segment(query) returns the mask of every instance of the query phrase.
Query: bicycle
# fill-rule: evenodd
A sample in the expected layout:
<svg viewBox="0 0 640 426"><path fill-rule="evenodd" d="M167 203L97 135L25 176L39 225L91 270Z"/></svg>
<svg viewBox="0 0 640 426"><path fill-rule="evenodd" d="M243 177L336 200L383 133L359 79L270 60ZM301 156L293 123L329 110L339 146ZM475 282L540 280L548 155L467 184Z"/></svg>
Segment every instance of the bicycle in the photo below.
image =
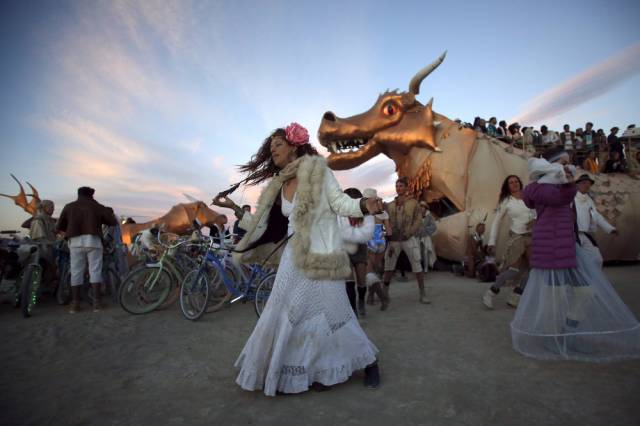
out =
<svg viewBox="0 0 640 426"><path fill-rule="evenodd" d="M229 300L231 304L241 300L254 302L254 309L259 318L270 294L276 274L273 270L267 269L260 265L252 265L249 269L237 268L233 263L228 261L229 250L215 243L213 238L210 238L199 267L189 272L182 283L180 294L180 305L184 318L194 321L202 317L205 312L214 312L220 310Z"/></svg>
<svg viewBox="0 0 640 426"><path fill-rule="evenodd" d="M143 314L148 313L162 306L167 300L174 282L183 276L181 261L176 258L184 259L181 255L177 255L177 248L191 241L187 239L178 239L176 244L168 245L161 243L165 249L156 262L148 262L133 269L129 273L120 287L119 296L120 303L124 310L132 314Z"/></svg>

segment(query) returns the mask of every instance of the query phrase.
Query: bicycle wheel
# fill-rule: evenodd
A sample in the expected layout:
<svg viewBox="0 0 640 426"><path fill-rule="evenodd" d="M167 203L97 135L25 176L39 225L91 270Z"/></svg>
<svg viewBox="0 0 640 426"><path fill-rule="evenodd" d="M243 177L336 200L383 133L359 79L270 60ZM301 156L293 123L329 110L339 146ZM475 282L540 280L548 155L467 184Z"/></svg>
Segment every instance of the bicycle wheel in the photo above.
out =
<svg viewBox="0 0 640 426"><path fill-rule="evenodd" d="M132 314L145 314L153 311L165 301L171 288L171 276L166 270L155 267L145 267L131 272L120 286L119 297L120 304L124 310Z"/></svg>
<svg viewBox="0 0 640 426"><path fill-rule="evenodd" d="M197 320L206 312L209 295L209 285L205 271L201 271L198 269L194 269L187 274L180 287L180 295L179 293L180 306L183 316L187 319L193 321Z"/></svg>
<svg viewBox="0 0 640 426"><path fill-rule="evenodd" d="M260 282L256 290L254 301L254 305L255 311L259 318L263 312L272 290L275 280L276 274L272 273L263 278Z"/></svg>
<svg viewBox="0 0 640 426"><path fill-rule="evenodd" d="M28 265L23 275L21 295L21 309L23 317L27 318L31 316L34 308L37 302L38 292L41 281L41 267L38 265Z"/></svg>
<svg viewBox="0 0 640 426"><path fill-rule="evenodd" d="M69 303L71 298L70 271L69 265L65 265L60 273L58 286L56 290L56 297L57 303L61 305L65 305Z"/></svg>
<svg viewBox="0 0 640 426"><path fill-rule="evenodd" d="M211 270L209 278L209 284L210 290L209 303L207 309L208 313L216 312L223 308L231 298L231 293L224 283L220 271L216 268ZM233 279L234 274L233 270L228 266L225 266L224 274Z"/></svg>

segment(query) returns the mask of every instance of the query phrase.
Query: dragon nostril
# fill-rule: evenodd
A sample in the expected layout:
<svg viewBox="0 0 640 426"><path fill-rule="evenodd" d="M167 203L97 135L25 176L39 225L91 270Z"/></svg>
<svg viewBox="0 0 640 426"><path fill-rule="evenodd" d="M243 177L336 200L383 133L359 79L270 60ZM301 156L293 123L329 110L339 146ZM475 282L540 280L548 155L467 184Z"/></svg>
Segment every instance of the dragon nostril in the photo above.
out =
<svg viewBox="0 0 640 426"><path fill-rule="evenodd" d="M334 113L333 113L329 111L325 113L323 117L323 120L332 121L336 121L336 117L335 117Z"/></svg>

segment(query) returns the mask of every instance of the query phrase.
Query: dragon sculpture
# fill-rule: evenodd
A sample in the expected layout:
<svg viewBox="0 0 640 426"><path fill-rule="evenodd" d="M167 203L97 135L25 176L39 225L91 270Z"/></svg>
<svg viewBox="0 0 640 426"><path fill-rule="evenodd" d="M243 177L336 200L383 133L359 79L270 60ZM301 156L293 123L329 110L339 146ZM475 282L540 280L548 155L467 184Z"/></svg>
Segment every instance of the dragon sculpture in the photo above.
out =
<svg viewBox="0 0 640 426"><path fill-rule="evenodd" d="M188 203L183 203L175 205L164 215L160 217L144 223L121 224L122 237L125 244L131 243L133 237L138 233L155 225L162 226L165 231L171 233L181 235L187 233L192 229L194 220L198 219L201 224L211 226L216 220L221 215L208 207L203 201L195 201ZM27 183L32 190L31 194L26 194L22 183L11 173L12 178L18 183L20 190L18 194L14 196L5 194L0 194L0 196L6 197L12 199L16 205L20 207L32 217L36 213L39 202L41 201L37 190L28 182ZM22 225L28 228L30 221L29 219ZM31 196L31 200L26 199Z"/></svg>
<svg viewBox="0 0 640 426"><path fill-rule="evenodd" d="M121 225L122 236L124 244L129 244L134 236L138 233L155 225L162 226L164 231L180 235L190 232L193 228L193 222L196 218L202 225L211 226L216 220L221 215L208 207L204 202L199 201L174 205L165 215L144 223L126 224Z"/></svg>
<svg viewBox="0 0 640 426"><path fill-rule="evenodd" d="M438 255L451 260L462 260L467 248L469 232L477 223L486 220L491 223L496 207L499 189L505 177L510 174L519 175L525 184L528 180L527 159L531 154L465 127L433 111L433 98L425 106L417 100L422 81L442 63L447 52L419 72L411 79L408 92L387 92L380 95L373 106L367 112L346 118L340 118L330 111L324 113L318 132L318 140L329 152L328 163L333 170L345 170L354 168L382 153L394 161L398 175L408 178L410 192L417 198L425 200L435 207L447 205L447 212L441 216L434 241ZM594 176L595 183L592 190L598 209L619 231L620 235L616 237L601 233L597 236L605 260L637 260L640 252L640 187L637 180L627 175L615 174ZM497 246L499 257L508 233L508 225L505 220L500 231Z"/></svg>

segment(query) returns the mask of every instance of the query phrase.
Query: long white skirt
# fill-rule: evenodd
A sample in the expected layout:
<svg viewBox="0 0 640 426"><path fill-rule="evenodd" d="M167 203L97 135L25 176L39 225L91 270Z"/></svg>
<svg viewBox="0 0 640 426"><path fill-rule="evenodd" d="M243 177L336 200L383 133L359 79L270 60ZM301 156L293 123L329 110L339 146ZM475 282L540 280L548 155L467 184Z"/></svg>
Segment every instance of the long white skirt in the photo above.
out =
<svg viewBox="0 0 640 426"><path fill-rule="evenodd" d="M640 325L634 315L619 297L600 268L582 247L576 245L577 269L531 269L526 289L511 324L513 348L524 355L539 359L605 362L640 357Z"/></svg>
<svg viewBox="0 0 640 426"><path fill-rule="evenodd" d="M277 391L285 393L299 393L308 390L312 383L317 382L329 386L346 381L356 371L376 361L377 348L372 344L358 323L347 298L344 281L322 281L309 279L294 266L291 248L289 244L284 251L271 294L264 311L235 364L241 370L235 382L246 390L264 389L265 395L274 396Z"/></svg>

